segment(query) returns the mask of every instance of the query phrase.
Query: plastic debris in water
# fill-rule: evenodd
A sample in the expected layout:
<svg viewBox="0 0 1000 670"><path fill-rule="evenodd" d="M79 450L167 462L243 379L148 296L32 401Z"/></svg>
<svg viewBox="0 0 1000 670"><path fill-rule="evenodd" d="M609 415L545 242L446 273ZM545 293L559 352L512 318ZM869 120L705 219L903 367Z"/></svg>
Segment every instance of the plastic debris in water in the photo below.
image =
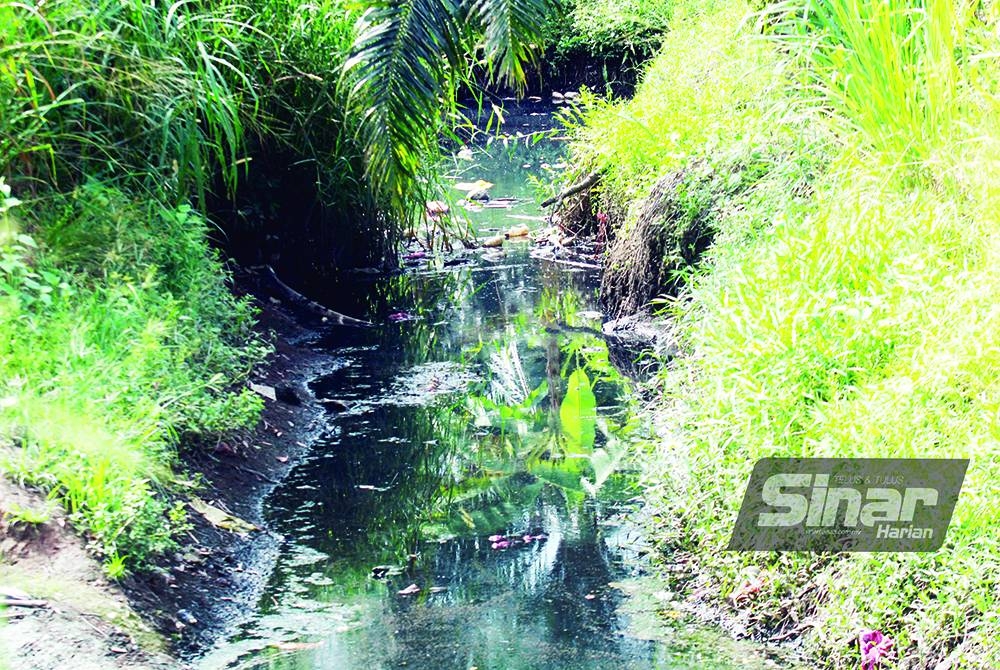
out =
<svg viewBox="0 0 1000 670"><path fill-rule="evenodd" d="M435 200L426 202L426 212L429 219L433 221L438 221L443 215L448 213L450 209L447 203Z"/></svg>
<svg viewBox="0 0 1000 670"><path fill-rule="evenodd" d="M521 543L526 545L535 541L545 540L547 536L543 534L533 535L526 533L521 535L516 534L511 536L496 534L492 535L487 538L491 544L491 548L495 550L502 549L506 549L516 544Z"/></svg>

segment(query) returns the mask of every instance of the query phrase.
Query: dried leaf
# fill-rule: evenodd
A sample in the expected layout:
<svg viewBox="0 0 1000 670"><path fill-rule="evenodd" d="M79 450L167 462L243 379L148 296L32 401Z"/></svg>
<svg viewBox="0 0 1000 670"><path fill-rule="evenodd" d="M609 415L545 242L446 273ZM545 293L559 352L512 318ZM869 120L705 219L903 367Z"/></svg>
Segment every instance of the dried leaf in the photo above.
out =
<svg viewBox="0 0 1000 670"><path fill-rule="evenodd" d="M249 386L251 390L268 399L274 401L276 400L276 392L274 387L252 383L250 383Z"/></svg>
<svg viewBox="0 0 1000 670"><path fill-rule="evenodd" d="M253 531L260 530L257 526L239 518L229 514L222 510L198 498L192 498L188 503L192 509L199 513L210 523L216 527L241 534L246 534Z"/></svg>

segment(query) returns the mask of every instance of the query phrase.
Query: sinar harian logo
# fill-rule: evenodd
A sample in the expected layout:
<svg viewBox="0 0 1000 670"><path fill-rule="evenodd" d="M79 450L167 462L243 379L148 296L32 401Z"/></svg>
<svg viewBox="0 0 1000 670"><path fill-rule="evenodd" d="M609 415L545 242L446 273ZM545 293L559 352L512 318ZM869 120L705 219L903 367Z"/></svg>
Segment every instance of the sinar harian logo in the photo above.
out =
<svg viewBox="0 0 1000 670"><path fill-rule="evenodd" d="M969 463L968 459L810 459L766 458L755 465L729 546L731 550L896 551L933 551L941 547Z"/></svg>

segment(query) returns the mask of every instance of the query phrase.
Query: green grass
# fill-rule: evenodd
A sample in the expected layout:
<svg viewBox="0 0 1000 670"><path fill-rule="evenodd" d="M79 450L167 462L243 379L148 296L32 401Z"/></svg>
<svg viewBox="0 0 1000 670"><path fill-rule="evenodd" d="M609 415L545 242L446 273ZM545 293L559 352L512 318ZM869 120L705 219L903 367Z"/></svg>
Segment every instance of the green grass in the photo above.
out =
<svg viewBox="0 0 1000 670"><path fill-rule="evenodd" d="M52 246L21 233L0 255L0 389L0 434L14 443L3 450L0 466L9 477L41 487L65 505L74 524L89 536L96 552L113 565L132 567L173 546L173 534L185 524L185 517L170 500L177 445L254 425L261 401L248 391L231 390L265 351L251 330L253 315L248 303L230 296L221 263L205 242L205 221L184 205L171 211L156 203L138 203L116 190L92 182L36 212L49 224L39 237L58 234L59 244Z"/></svg>
<svg viewBox="0 0 1000 670"><path fill-rule="evenodd" d="M255 424L262 402L240 384L267 350L252 330L254 312L247 301L233 297L223 261L209 246L210 226L204 213L210 194L223 199L248 179L256 153L286 152L315 165L321 195L349 219L372 220L372 193L362 181L362 154L338 89L339 71L352 41L357 10L338 0L310 3L275 0L256 4L180 2L165 5L128 0L21 2L0 1L0 371L0 468L10 477L42 488L66 507L75 526L85 534L113 577L140 566L174 545L176 533L186 527L182 493L175 484L179 450Z"/></svg>
<svg viewBox="0 0 1000 670"><path fill-rule="evenodd" d="M622 60L632 57L644 58L654 53L659 47L670 24L674 0L595 0L589 1L568 0L563 3L558 17L550 28L553 56L557 58L567 57L578 49L594 55L611 55Z"/></svg>
<svg viewBox="0 0 1000 670"><path fill-rule="evenodd" d="M998 222L1000 135L1000 72L989 39L997 25L980 21L962 5L938 2L916 5L847 0L815 4L805 21L785 5L770 10L763 36L741 3L721 2L691 14L671 32L632 102L613 104L596 101L585 115L575 152L581 161L608 167L603 206L623 211L624 226L654 179L700 159L747 155L747 147L768 146L759 184L713 208L716 243L689 277L681 298L666 302L679 325L686 354L663 373L661 415L664 438L648 455L648 499L665 522L655 530L668 550L691 550L721 603L751 571L766 575L765 590L746 608L763 631L788 624L791 611L815 625L803 634L815 661L825 667L858 667L857 633L874 627L891 636L909 667L931 667L949 657L956 667L997 668L1000 555L994 485L1000 473L1000 312L1000 240ZM972 463L944 550L931 554L861 554L823 558L804 554L731 554L717 551L728 539L751 467L759 457L786 454L813 456L972 457Z"/></svg>
<svg viewBox="0 0 1000 670"><path fill-rule="evenodd" d="M0 171L15 188L44 183L66 189L89 178L111 176L162 197L169 192L175 200L205 196L219 178L230 190L238 185L260 146L285 147L322 165L317 179L328 183L327 197L340 185L360 199L360 149L351 139L357 124L345 116L344 102L338 91L339 72L352 41L357 10L338 0L310 3L279 0L248 4L179 2L163 6L135 1L102 0L94 3L57 0L43 3L0 2Z"/></svg>
<svg viewBox="0 0 1000 670"><path fill-rule="evenodd" d="M728 152L736 143L748 146L768 144L782 131L790 137L797 129L778 122L789 113L789 103L773 92L788 84L781 61L767 44L732 40L733 28L745 17L746 9L733 2L711 13L712 20L697 21L707 9L696 5L675 7L677 22L673 25L663 48L651 63L634 98L626 104L589 98L591 106L572 146L578 160L608 171L601 188L611 201L630 203L644 195L659 176L670 170L683 168L694 154L706 155L717 149ZM697 55L698 62L682 67L677 64Z"/></svg>

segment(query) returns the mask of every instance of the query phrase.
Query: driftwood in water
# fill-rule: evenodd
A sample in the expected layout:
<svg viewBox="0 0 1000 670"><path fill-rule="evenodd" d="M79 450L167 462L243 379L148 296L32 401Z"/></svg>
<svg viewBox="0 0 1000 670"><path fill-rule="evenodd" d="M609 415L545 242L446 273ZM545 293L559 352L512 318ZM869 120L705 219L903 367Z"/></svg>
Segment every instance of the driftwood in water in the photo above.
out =
<svg viewBox="0 0 1000 670"><path fill-rule="evenodd" d="M299 293L280 280L271 266L266 264L265 270L275 284L285 295L292 302L321 316L328 321L341 325L360 327L370 327L374 325L370 322L351 317L329 309Z"/></svg>
<svg viewBox="0 0 1000 670"><path fill-rule="evenodd" d="M558 194L545 200L541 203L541 207L545 208L553 204L560 203L564 200L590 188L598 182L602 172L596 171L591 173L581 181L565 189Z"/></svg>

